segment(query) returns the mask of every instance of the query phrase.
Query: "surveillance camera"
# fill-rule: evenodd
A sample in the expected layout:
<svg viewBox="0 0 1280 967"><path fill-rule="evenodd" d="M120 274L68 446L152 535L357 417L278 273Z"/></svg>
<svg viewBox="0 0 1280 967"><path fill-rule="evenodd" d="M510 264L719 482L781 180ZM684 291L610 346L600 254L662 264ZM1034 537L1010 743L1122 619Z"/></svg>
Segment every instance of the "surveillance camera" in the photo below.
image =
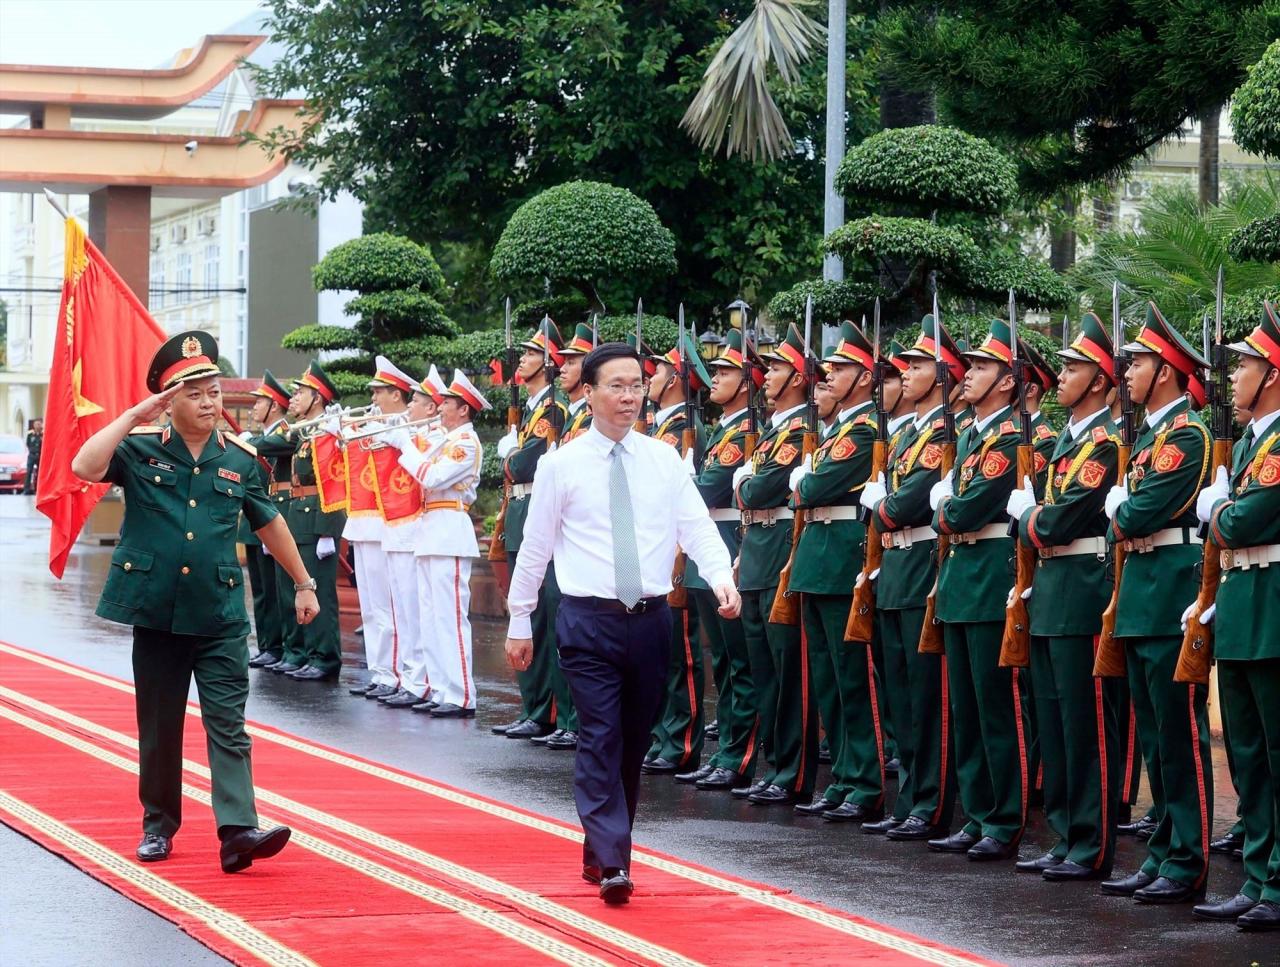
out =
<svg viewBox="0 0 1280 967"><path fill-rule="evenodd" d="M187 141L184 146L188 155L194 155L198 147L198 142L195 140Z"/></svg>

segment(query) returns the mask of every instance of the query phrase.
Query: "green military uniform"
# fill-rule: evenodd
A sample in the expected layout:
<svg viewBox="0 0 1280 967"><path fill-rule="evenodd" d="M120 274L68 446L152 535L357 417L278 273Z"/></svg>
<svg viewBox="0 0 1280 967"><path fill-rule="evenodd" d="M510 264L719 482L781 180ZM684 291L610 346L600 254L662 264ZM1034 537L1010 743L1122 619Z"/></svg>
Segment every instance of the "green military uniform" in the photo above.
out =
<svg viewBox="0 0 1280 967"><path fill-rule="evenodd" d="M1139 742L1146 762L1156 828L1150 838L1142 873L1151 878L1164 877L1199 892L1208 876L1208 842L1213 803L1206 686L1173 682L1182 640L1180 614L1198 597L1202 552L1194 506L1209 466L1212 449L1208 431L1184 396L1156 415L1148 414L1134 443L1128 478L1128 497L1116 507L1108 537L1113 543L1124 541L1127 552L1121 581L1115 635L1125 643L1129 685ZM1125 350L1134 353L1156 353L1164 363L1182 371L1208 365L1151 305L1143 332ZM1205 403L1203 384L1195 377L1189 387L1198 408Z"/></svg>
<svg viewBox="0 0 1280 967"><path fill-rule="evenodd" d="M1211 536L1224 550L1222 579L1217 592L1214 647L1223 712L1232 747L1244 826L1244 883L1239 892L1254 900L1265 901L1248 914L1251 930L1280 928L1280 744L1280 419L1276 412L1257 414L1235 448L1228 494L1213 501L1209 515ZM1272 368L1280 367L1280 315L1270 303L1265 303L1261 323L1244 341L1229 348L1236 353L1266 360Z"/></svg>
<svg viewBox="0 0 1280 967"><path fill-rule="evenodd" d="M299 446L299 437L290 434L283 420L252 441L259 454L273 466L272 479L268 489L269 497L279 512L288 523L291 498L293 460ZM302 628L291 618L293 611L285 609L285 604L293 600L293 583L290 577L268 557L270 572L275 579L277 611L281 618L280 665L301 668L306 664L306 653Z"/></svg>
<svg viewBox="0 0 1280 967"><path fill-rule="evenodd" d="M276 567L274 560L262 550L260 542L243 515L236 539L245 547L246 569L249 576L253 600L254 624L258 653L251 662L251 667L275 663L281 660L283 655L283 636L286 623L279 610ZM268 369L264 374L262 383L251 395L269 399L283 410L288 406L289 394ZM259 483L270 494L271 475L267 468L280 469L273 463L266 463L259 457ZM256 447L259 436L246 436L247 441ZM288 624L296 624L290 614Z"/></svg>
<svg viewBox="0 0 1280 967"><path fill-rule="evenodd" d="M1031 675L1041 748L1046 819L1058 839L1050 851L1054 858L1088 870L1091 877L1106 876L1112 865L1122 763L1118 755L1117 710L1124 694L1114 681L1095 679L1092 673L1102 614L1111 596L1104 504L1108 487L1116 478L1119 439L1108 409L1102 409L1074 429L1064 428L1052 454L1044 502L1020 515L1018 537L1038 550L1030 614L1032 636L1041 639L1031 651ZM1095 315L1086 314L1080 335L1069 349L1059 352L1065 358L1096 363L1109 377L1114 371L1110 338Z"/></svg>
<svg viewBox="0 0 1280 967"><path fill-rule="evenodd" d="M236 531L242 511L255 531L267 525L277 515L261 487L254 447L220 431L213 430L198 458L193 458L184 440L169 427L138 427L118 444L103 480L123 488L126 511L96 614L134 627L133 663L139 731L140 799L144 810L143 831L171 838L182 823L183 733L189 684L194 674L207 738L215 817L219 828L257 826L250 758L250 741L243 724L248 689L247 619L242 571L236 556ZM179 380L218 376L216 343L205 333L182 333L167 341L157 353L147 387L157 393Z"/></svg>

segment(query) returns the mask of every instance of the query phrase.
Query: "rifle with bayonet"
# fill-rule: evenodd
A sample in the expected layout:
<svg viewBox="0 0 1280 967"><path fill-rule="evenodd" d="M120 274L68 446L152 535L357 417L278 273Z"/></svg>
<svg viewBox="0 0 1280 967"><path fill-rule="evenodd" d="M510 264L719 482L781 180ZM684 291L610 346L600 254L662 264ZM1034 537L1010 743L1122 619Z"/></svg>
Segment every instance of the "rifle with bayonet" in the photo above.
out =
<svg viewBox="0 0 1280 967"><path fill-rule="evenodd" d="M949 365L944 358L942 350L942 338L943 330L935 287L933 298L934 336L934 347L938 381L942 387L943 409L943 433L940 469L941 477L945 478L954 465L956 453L956 435L955 416L951 406L951 396L953 387ZM938 578L947 556L943 550L943 538L939 536L936 549L937 556L935 582L927 598L925 615L918 647L919 653L941 655L945 654L942 626L936 617L936 602L938 586Z"/></svg>
<svg viewBox="0 0 1280 967"><path fill-rule="evenodd" d="M1123 486L1126 481L1132 449L1136 436L1135 409L1125 376L1130 362L1121 350L1125 337L1124 328L1119 306L1119 283L1114 281L1112 297L1114 376L1121 407L1121 442L1118 448L1117 484ZM1102 615L1102 627L1093 672L1096 677L1122 678L1127 676L1127 665L1124 647L1115 634L1120 589L1126 553L1122 543L1116 542L1113 546L1114 584L1111 598Z"/></svg>
<svg viewBox="0 0 1280 967"><path fill-rule="evenodd" d="M1204 540L1200 590L1187 626L1173 677L1176 682L1208 685L1209 681L1213 639L1211 626L1202 622L1201 617L1215 602L1221 575L1221 549L1213 540L1208 525L1202 525L1201 535ZM1203 325L1205 356L1211 363L1210 377L1206 384L1206 393L1214 442L1208 480L1215 478L1220 467L1231 468L1232 444L1232 409L1228 370L1227 350L1223 338L1223 270L1220 266L1217 279L1213 344L1209 346L1209 332L1207 316Z"/></svg>
<svg viewBox="0 0 1280 967"><path fill-rule="evenodd" d="M1010 535L1015 539L1015 578L1011 603L1007 610L998 663L1000 667L1026 668L1030 663L1029 613L1024 595L1032 585L1037 554L1030 544L1018 540L1017 522L1010 522ZM1011 339L1011 367L1016 386L1020 433L1016 454L1016 486L1021 487L1026 480L1034 489L1035 473L1035 455L1026 389L1027 373L1026 362L1019 353L1017 316L1014 290L1010 287L1008 298Z"/></svg>
<svg viewBox="0 0 1280 967"><path fill-rule="evenodd" d="M682 302L678 307L677 330L677 350L680 363L680 376L684 397L684 424L681 441L681 456L687 459L692 453L696 461L697 456L694 452L697 441L694 404L690 378L690 364L684 334L684 307ZM684 583L687 566L687 556L682 549L678 549L672 575L673 590L668 594L668 605L672 607L687 607L687 589Z"/></svg>
<svg viewBox="0 0 1280 967"><path fill-rule="evenodd" d="M854 642L871 642L874 630L875 598L873 576L881 567L884 548L872 515L868 512L866 520L866 541L863 565L854 589L851 607L844 634L844 640ZM873 397L877 423L877 433L872 452L872 465L869 480L875 480L886 470L888 451L888 415L884 403L883 384L886 373L891 365L883 356L881 350L881 335L880 300L878 296L874 305L873 375Z"/></svg>
<svg viewBox="0 0 1280 967"><path fill-rule="evenodd" d="M553 452L557 446L562 428L562 410L557 398L557 382L560 371L550 346L551 340L551 321L549 315L544 315L542 323L543 336L544 372L548 387L548 409L547 413L549 432L546 441L546 452Z"/></svg>
<svg viewBox="0 0 1280 967"><path fill-rule="evenodd" d="M799 596L790 591L789 582L797 551L805 525L805 514L799 503L798 487L793 495L795 507L791 548L787 561L779 575L779 582L769 617L771 623L798 626L801 620ZM815 389L817 373L817 355L810 350L812 334L812 295L806 298L805 315L803 370L806 396L805 429L802 445L802 465L811 460L817 444Z"/></svg>
<svg viewBox="0 0 1280 967"><path fill-rule="evenodd" d="M510 394L507 412L507 425L512 432L518 427L520 419L519 392L516 382L516 356L512 332L512 319L511 300L508 296L505 301L504 314L506 378L509 384ZM506 561L505 538L505 521L511 494L511 483L503 467L503 497L495 522L487 557L490 562Z"/></svg>
<svg viewBox="0 0 1280 967"><path fill-rule="evenodd" d="M638 298L636 310L636 328L635 333L636 351L640 359L642 378L645 372L645 354L642 336L643 328L643 305L642 298ZM649 435L649 426L647 417L649 404L646 391L642 396L637 419L632 428L640 434Z"/></svg>

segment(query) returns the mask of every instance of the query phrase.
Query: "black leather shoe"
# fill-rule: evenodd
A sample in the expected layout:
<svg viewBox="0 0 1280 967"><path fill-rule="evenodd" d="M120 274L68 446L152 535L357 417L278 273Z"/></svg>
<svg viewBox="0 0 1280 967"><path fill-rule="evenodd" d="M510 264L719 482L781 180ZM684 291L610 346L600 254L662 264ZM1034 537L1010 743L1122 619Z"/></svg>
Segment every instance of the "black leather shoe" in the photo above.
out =
<svg viewBox="0 0 1280 967"><path fill-rule="evenodd" d="M538 746L545 746L548 741L552 738L561 735L564 730L558 728L553 731L544 735L538 735L530 737L528 741L533 745Z"/></svg>
<svg viewBox="0 0 1280 967"><path fill-rule="evenodd" d="M166 860L170 855L172 846L171 838L152 833L145 833L135 853L137 859L143 862L156 862Z"/></svg>
<svg viewBox="0 0 1280 967"><path fill-rule="evenodd" d="M379 699L390 696L396 693L397 689L393 686L383 684L379 684L372 687L365 693L364 697L368 699Z"/></svg>
<svg viewBox="0 0 1280 967"><path fill-rule="evenodd" d="M1132 823L1124 823L1117 826L1117 834L1122 835L1131 835L1143 840L1149 839L1158 825L1148 813Z"/></svg>
<svg viewBox="0 0 1280 967"><path fill-rule="evenodd" d="M840 803L818 797L807 803L799 803L794 806L793 810L796 814L804 816L819 816L838 807Z"/></svg>
<svg viewBox="0 0 1280 967"><path fill-rule="evenodd" d="M585 882L596 885L600 884L602 877L602 872L599 866L588 864L584 864L582 868L582 878Z"/></svg>
<svg viewBox="0 0 1280 967"><path fill-rule="evenodd" d="M548 734L554 730L553 726L537 722L533 720L526 720L508 729L505 734L508 739L526 739L536 736Z"/></svg>
<svg viewBox="0 0 1280 967"><path fill-rule="evenodd" d="M861 827L863 833L885 835L889 830L894 828L900 824L899 820L891 815L872 822L864 822Z"/></svg>
<svg viewBox="0 0 1280 967"><path fill-rule="evenodd" d="M272 672L280 674L285 674L299 670L303 666L288 662L282 661L265 667Z"/></svg>
<svg viewBox="0 0 1280 967"><path fill-rule="evenodd" d="M822 818L826 822L845 823L857 822L866 825L882 818L883 810L861 804L845 801L832 810L823 813Z"/></svg>
<svg viewBox="0 0 1280 967"><path fill-rule="evenodd" d="M1254 905L1248 912L1241 915L1236 921L1238 928L1244 931L1251 932L1276 931L1280 929L1280 904L1273 901L1263 900Z"/></svg>
<svg viewBox="0 0 1280 967"><path fill-rule="evenodd" d="M428 713L440 706L439 703L429 699L410 706L410 711L417 713Z"/></svg>
<svg viewBox="0 0 1280 967"><path fill-rule="evenodd" d="M886 761L884 768L885 775L891 775L895 776L898 774L900 766L900 759L896 756Z"/></svg>
<svg viewBox="0 0 1280 967"><path fill-rule="evenodd" d="M1042 872L1042 876L1047 880L1055 882L1084 881L1104 879L1110 875L1110 868L1098 870L1067 860L1063 860L1057 864L1049 867Z"/></svg>
<svg viewBox="0 0 1280 967"><path fill-rule="evenodd" d="M950 853L965 853L979 841L979 836L962 829L946 837L929 840L926 845L928 849L935 852Z"/></svg>
<svg viewBox="0 0 1280 967"><path fill-rule="evenodd" d="M946 827L932 825L922 818L915 816L909 816L904 822L888 830L885 835L890 839L896 841L923 841L947 835Z"/></svg>
<svg viewBox="0 0 1280 967"><path fill-rule="evenodd" d="M970 861L981 862L1006 860L1016 856L1017 850L1016 844L1003 842L993 837L985 836L966 852Z"/></svg>
<svg viewBox="0 0 1280 967"><path fill-rule="evenodd" d="M1198 887L1162 876L1149 885L1136 891L1133 896L1136 901L1148 904L1175 904L1202 900L1204 896L1204 887Z"/></svg>
<svg viewBox="0 0 1280 967"><path fill-rule="evenodd" d="M1221 903L1202 903L1193 907L1193 914L1196 918L1209 921L1224 922L1236 921L1240 916L1246 913L1256 905L1257 901L1243 894L1239 894Z"/></svg>
<svg viewBox="0 0 1280 967"><path fill-rule="evenodd" d="M338 674L338 669L327 671L314 666L310 666L293 673L289 676L295 680L316 681L321 681L335 679Z"/></svg>
<svg viewBox="0 0 1280 967"><path fill-rule="evenodd" d="M281 660L281 656L271 654L260 650L256 656L248 662L250 668L262 668L277 663Z"/></svg>
<svg viewBox="0 0 1280 967"><path fill-rule="evenodd" d="M286 826L276 826L269 830L249 829L237 833L222 843L220 850L220 860L223 873L234 873L248 868L254 860L270 858L280 852L288 842L292 831Z"/></svg>
<svg viewBox="0 0 1280 967"><path fill-rule="evenodd" d="M407 709L424 701L423 697L402 689L401 691L382 700L382 704L386 707L400 709Z"/></svg>
<svg viewBox="0 0 1280 967"><path fill-rule="evenodd" d="M697 789L714 791L721 790L733 790L742 786L743 776L727 768L718 767L713 769L703 777L695 781L694 785Z"/></svg>
<svg viewBox="0 0 1280 967"><path fill-rule="evenodd" d="M578 736L576 732L569 730L561 730L558 736L553 734L546 743L545 747L550 750L563 751L576 750L578 743Z"/></svg>
<svg viewBox="0 0 1280 967"><path fill-rule="evenodd" d="M1062 861L1050 851L1040 856L1029 860L1019 860L1015 865L1015 869L1019 872L1040 873L1049 868L1057 865Z"/></svg>
<svg viewBox="0 0 1280 967"><path fill-rule="evenodd" d="M367 693L376 687L371 681L370 682L350 687L348 691L350 695L358 697L365 697Z"/></svg>
<svg viewBox="0 0 1280 967"><path fill-rule="evenodd" d="M429 715L433 718L452 719L463 719L475 717L476 708L465 708L452 703L444 703L429 711Z"/></svg>
<svg viewBox="0 0 1280 967"><path fill-rule="evenodd" d="M1100 889L1103 894L1114 896L1130 896L1155 882L1156 878L1140 870L1135 873L1126 877L1102 882Z"/></svg>
<svg viewBox="0 0 1280 967"><path fill-rule="evenodd" d="M644 762L641 767L642 771L647 774L672 774L676 772L679 767L677 763L663 757L659 756Z"/></svg>
<svg viewBox="0 0 1280 967"><path fill-rule="evenodd" d="M1235 833L1234 831L1229 831L1221 838L1211 841L1209 848L1211 852L1220 854L1229 855L1234 851L1243 847L1243 835Z"/></svg>
<svg viewBox="0 0 1280 967"><path fill-rule="evenodd" d="M504 735L511 729L523 724L526 720L523 719L499 725L493 726L490 729L491 733L497 735Z"/></svg>
<svg viewBox="0 0 1280 967"><path fill-rule="evenodd" d="M763 779L760 779L748 786L736 787L731 788L731 795L736 798L743 799L747 799L751 795L758 793L769 787L770 783Z"/></svg>
<svg viewBox="0 0 1280 967"><path fill-rule="evenodd" d="M311 667L309 663L303 663L300 667L293 671L285 672L286 677L292 678L298 674L307 672Z"/></svg>
<svg viewBox="0 0 1280 967"><path fill-rule="evenodd" d="M693 784L711 774L716 768L712 763L706 763L698 768L689 772L677 773L674 777L675 781L684 784Z"/></svg>
<svg viewBox="0 0 1280 967"><path fill-rule="evenodd" d="M758 792L747 795L748 802L758 805L781 805L794 803L795 798L794 794L786 789L775 784L769 784Z"/></svg>
<svg viewBox="0 0 1280 967"><path fill-rule="evenodd" d="M704 739L718 742L720 736L720 732L718 720L716 720L704 727Z"/></svg>
<svg viewBox="0 0 1280 967"><path fill-rule="evenodd" d="M627 903L634 890L634 886L626 870L622 869L601 871L605 874L601 879L599 893L601 899L608 905L618 905Z"/></svg>

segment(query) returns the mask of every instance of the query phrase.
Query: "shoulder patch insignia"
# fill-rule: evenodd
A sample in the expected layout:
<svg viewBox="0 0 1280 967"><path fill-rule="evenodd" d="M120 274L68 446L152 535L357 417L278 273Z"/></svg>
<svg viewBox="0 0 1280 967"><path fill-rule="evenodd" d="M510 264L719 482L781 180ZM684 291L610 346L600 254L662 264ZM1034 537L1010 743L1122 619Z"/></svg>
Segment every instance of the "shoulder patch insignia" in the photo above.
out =
<svg viewBox="0 0 1280 967"><path fill-rule="evenodd" d="M1096 426L1092 432L1092 438L1095 443L1100 443L1104 442L1109 438L1105 427L1101 426Z"/></svg>
<svg viewBox="0 0 1280 967"><path fill-rule="evenodd" d="M722 466L735 466L743 459L744 453L737 445L732 442L727 442L723 446L719 453L719 461Z"/></svg>
<svg viewBox="0 0 1280 967"><path fill-rule="evenodd" d="M1053 437L1053 430L1046 424L1041 423L1036 428L1036 436L1040 439L1045 439Z"/></svg>
<svg viewBox="0 0 1280 967"><path fill-rule="evenodd" d="M855 425L862 424L868 424L872 422L872 416L868 413L862 413L854 421Z"/></svg>
<svg viewBox="0 0 1280 967"><path fill-rule="evenodd" d="M467 458L467 452L465 448L459 445L455 445L448 451L447 455L450 460L457 462L464 462Z"/></svg>
<svg viewBox="0 0 1280 967"><path fill-rule="evenodd" d="M981 467L981 474L988 479L995 479L1002 475L1010 466L1010 460L1003 453L993 450L988 453Z"/></svg>
<svg viewBox="0 0 1280 967"><path fill-rule="evenodd" d="M1087 460L1080 469L1078 479L1082 486L1091 489L1095 489L1102 483L1106 473L1106 468L1101 462L1094 460Z"/></svg>
<svg viewBox="0 0 1280 967"><path fill-rule="evenodd" d="M921 455L920 459L921 465L930 470L938 468L941 463L943 452L941 445L931 443L926 445Z"/></svg>
<svg viewBox="0 0 1280 967"><path fill-rule="evenodd" d="M803 416L793 417L789 425L789 429L802 429L805 425L805 420Z"/></svg>
<svg viewBox="0 0 1280 967"><path fill-rule="evenodd" d="M224 434L224 439L228 442L242 449L250 455L256 457L257 453L256 447L244 440L240 439L236 434Z"/></svg>
<svg viewBox="0 0 1280 967"><path fill-rule="evenodd" d="M1041 452L1035 452L1033 455L1034 471L1037 474L1041 473L1047 465L1047 458Z"/></svg>
<svg viewBox="0 0 1280 967"><path fill-rule="evenodd" d="M1015 425L1012 420L1007 420L1000 424L998 431L1003 436L1004 434L1016 432Z"/></svg>
<svg viewBox="0 0 1280 967"><path fill-rule="evenodd" d="M673 433L668 432L661 435L660 440L664 443L674 447L679 444L679 438Z"/></svg>
<svg viewBox="0 0 1280 967"><path fill-rule="evenodd" d="M845 436L835 443L831 450L831 456L833 460L840 461L849 459L857 450L857 444L847 436Z"/></svg>
<svg viewBox="0 0 1280 967"><path fill-rule="evenodd" d="M1267 456L1259 470L1257 480L1261 486L1272 486L1280 482L1280 454L1272 454Z"/></svg>
<svg viewBox="0 0 1280 967"><path fill-rule="evenodd" d="M970 416L967 416L957 423L957 430L963 430L969 427L974 421L974 417Z"/></svg>
<svg viewBox="0 0 1280 967"><path fill-rule="evenodd" d="M1186 426L1189 421L1188 414L1184 412L1176 416L1172 424L1172 429L1177 429Z"/></svg>
<svg viewBox="0 0 1280 967"><path fill-rule="evenodd" d="M551 426L549 421L545 417L538 420L533 429L534 435L540 438L548 438L551 431Z"/></svg>
<svg viewBox="0 0 1280 967"><path fill-rule="evenodd" d="M799 452L798 448L788 442L779 448L774 455L775 462L782 466L787 466L791 464Z"/></svg>
<svg viewBox="0 0 1280 967"><path fill-rule="evenodd" d="M141 425L133 428L129 431L129 435L142 435L159 434L163 432L163 427L151 425Z"/></svg>
<svg viewBox="0 0 1280 967"><path fill-rule="evenodd" d="M1177 469L1183 462L1185 458L1184 452L1175 445L1167 442L1155 456L1153 467L1156 472L1165 473Z"/></svg>
<svg viewBox="0 0 1280 967"><path fill-rule="evenodd" d="M749 417L744 417L737 428L741 432L748 432L751 427L751 422Z"/></svg>

